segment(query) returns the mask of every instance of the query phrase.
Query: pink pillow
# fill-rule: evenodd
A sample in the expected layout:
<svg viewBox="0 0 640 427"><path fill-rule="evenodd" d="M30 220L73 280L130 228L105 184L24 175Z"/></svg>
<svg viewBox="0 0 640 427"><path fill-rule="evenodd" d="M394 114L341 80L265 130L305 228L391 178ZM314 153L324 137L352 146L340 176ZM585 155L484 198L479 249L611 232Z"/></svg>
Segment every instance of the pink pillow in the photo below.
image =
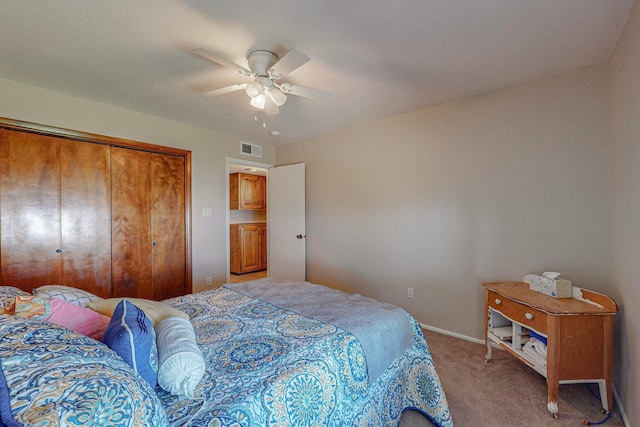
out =
<svg viewBox="0 0 640 427"><path fill-rule="evenodd" d="M50 298L50 305L51 311L49 316L43 320L74 330L81 334L88 336L97 340L101 340L103 335L109 324L110 318L87 308L56 298Z"/></svg>

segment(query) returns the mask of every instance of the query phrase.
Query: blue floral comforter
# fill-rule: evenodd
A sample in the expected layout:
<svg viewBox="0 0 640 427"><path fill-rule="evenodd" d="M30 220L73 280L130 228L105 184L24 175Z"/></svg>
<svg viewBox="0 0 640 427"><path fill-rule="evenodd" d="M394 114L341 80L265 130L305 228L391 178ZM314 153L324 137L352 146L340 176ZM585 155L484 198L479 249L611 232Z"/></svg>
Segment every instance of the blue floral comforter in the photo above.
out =
<svg viewBox="0 0 640 427"><path fill-rule="evenodd" d="M421 411L440 426L453 426L446 399L422 333L416 321L407 314L405 318L414 340L380 375L370 381L365 350L354 334L343 328L226 287L168 300L169 304L189 314L201 349L207 364L205 376L197 388L193 399L183 401L157 388L157 391L172 426L396 426L402 413L407 408Z"/></svg>
<svg viewBox="0 0 640 427"><path fill-rule="evenodd" d="M1 421L14 426L7 419L13 410L13 418L22 426L101 426L160 427L168 425L166 414L154 390L115 353L104 344L59 326L44 322L0 314L0 403Z"/></svg>

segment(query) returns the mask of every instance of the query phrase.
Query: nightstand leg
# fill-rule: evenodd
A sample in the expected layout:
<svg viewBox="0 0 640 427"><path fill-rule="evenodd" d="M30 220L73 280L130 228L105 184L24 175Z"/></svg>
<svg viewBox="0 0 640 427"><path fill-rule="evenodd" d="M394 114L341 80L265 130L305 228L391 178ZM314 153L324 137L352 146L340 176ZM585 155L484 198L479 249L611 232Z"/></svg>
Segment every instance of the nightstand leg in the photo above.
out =
<svg viewBox="0 0 640 427"><path fill-rule="evenodd" d="M492 353L491 345L489 337L489 331L492 325L492 312L489 308L489 290L487 289L485 293L485 310L487 317L484 326L484 333L486 343L485 362L491 361Z"/></svg>
<svg viewBox="0 0 640 427"><path fill-rule="evenodd" d="M561 335L560 330L560 321L559 316L549 316L547 324L548 343L547 348L547 374L548 402L547 407L554 419L558 417L558 394L560 379L560 374L559 370L560 364L560 339Z"/></svg>
<svg viewBox="0 0 640 427"><path fill-rule="evenodd" d="M490 361L492 357L492 348L490 340L487 337L486 342L486 344L485 361L486 362Z"/></svg>
<svg viewBox="0 0 640 427"><path fill-rule="evenodd" d="M611 393L611 388L605 380L601 380L597 383L599 383L599 390L603 409L607 412L609 412L611 408L610 409L611 403L610 399Z"/></svg>
<svg viewBox="0 0 640 427"><path fill-rule="evenodd" d="M600 382L600 394L603 405L603 409L607 411L607 412L611 410L613 406L612 383L612 357L613 316L605 316L603 320L603 340L605 344L603 355L603 367L605 374L604 381Z"/></svg>
<svg viewBox="0 0 640 427"><path fill-rule="evenodd" d="M553 401L552 402L551 397L548 402L547 407L551 414L553 418L558 418L558 410L557 397L555 401Z"/></svg>

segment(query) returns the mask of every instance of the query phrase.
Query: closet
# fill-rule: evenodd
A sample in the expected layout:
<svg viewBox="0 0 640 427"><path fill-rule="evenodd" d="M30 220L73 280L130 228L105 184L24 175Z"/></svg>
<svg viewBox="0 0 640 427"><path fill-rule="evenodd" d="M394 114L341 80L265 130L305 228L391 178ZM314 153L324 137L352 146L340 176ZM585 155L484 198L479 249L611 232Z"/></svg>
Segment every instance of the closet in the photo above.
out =
<svg viewBox="0 0 640 427"><path fill-rule="evenodd" d="M102 296L132 296L159 300L191 292L191 265L189 223L190 195L190 151L31 124L0 118L0 244L1 284L15 286L28 290L41 285L56 283L83 288Z"/></svg>

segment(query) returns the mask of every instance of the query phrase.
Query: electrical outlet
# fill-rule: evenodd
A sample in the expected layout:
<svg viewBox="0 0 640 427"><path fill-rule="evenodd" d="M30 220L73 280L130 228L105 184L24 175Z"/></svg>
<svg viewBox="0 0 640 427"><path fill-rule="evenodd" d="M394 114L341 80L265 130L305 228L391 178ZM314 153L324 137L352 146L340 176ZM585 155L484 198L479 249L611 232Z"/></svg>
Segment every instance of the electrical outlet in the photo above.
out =
<svg viewBox="0 0 640 427"><path fill-rule="evenodd" d="M212 285L212 276L207 276L206 279L206 284L208 285Z"/></svg>
<svg viewBox="0 0 640 427"><path fill-rule="evenodd" d="M412 287L408 287L407 290L407 297L412 299L413 297L414 299L414 289Z"/></svg>

